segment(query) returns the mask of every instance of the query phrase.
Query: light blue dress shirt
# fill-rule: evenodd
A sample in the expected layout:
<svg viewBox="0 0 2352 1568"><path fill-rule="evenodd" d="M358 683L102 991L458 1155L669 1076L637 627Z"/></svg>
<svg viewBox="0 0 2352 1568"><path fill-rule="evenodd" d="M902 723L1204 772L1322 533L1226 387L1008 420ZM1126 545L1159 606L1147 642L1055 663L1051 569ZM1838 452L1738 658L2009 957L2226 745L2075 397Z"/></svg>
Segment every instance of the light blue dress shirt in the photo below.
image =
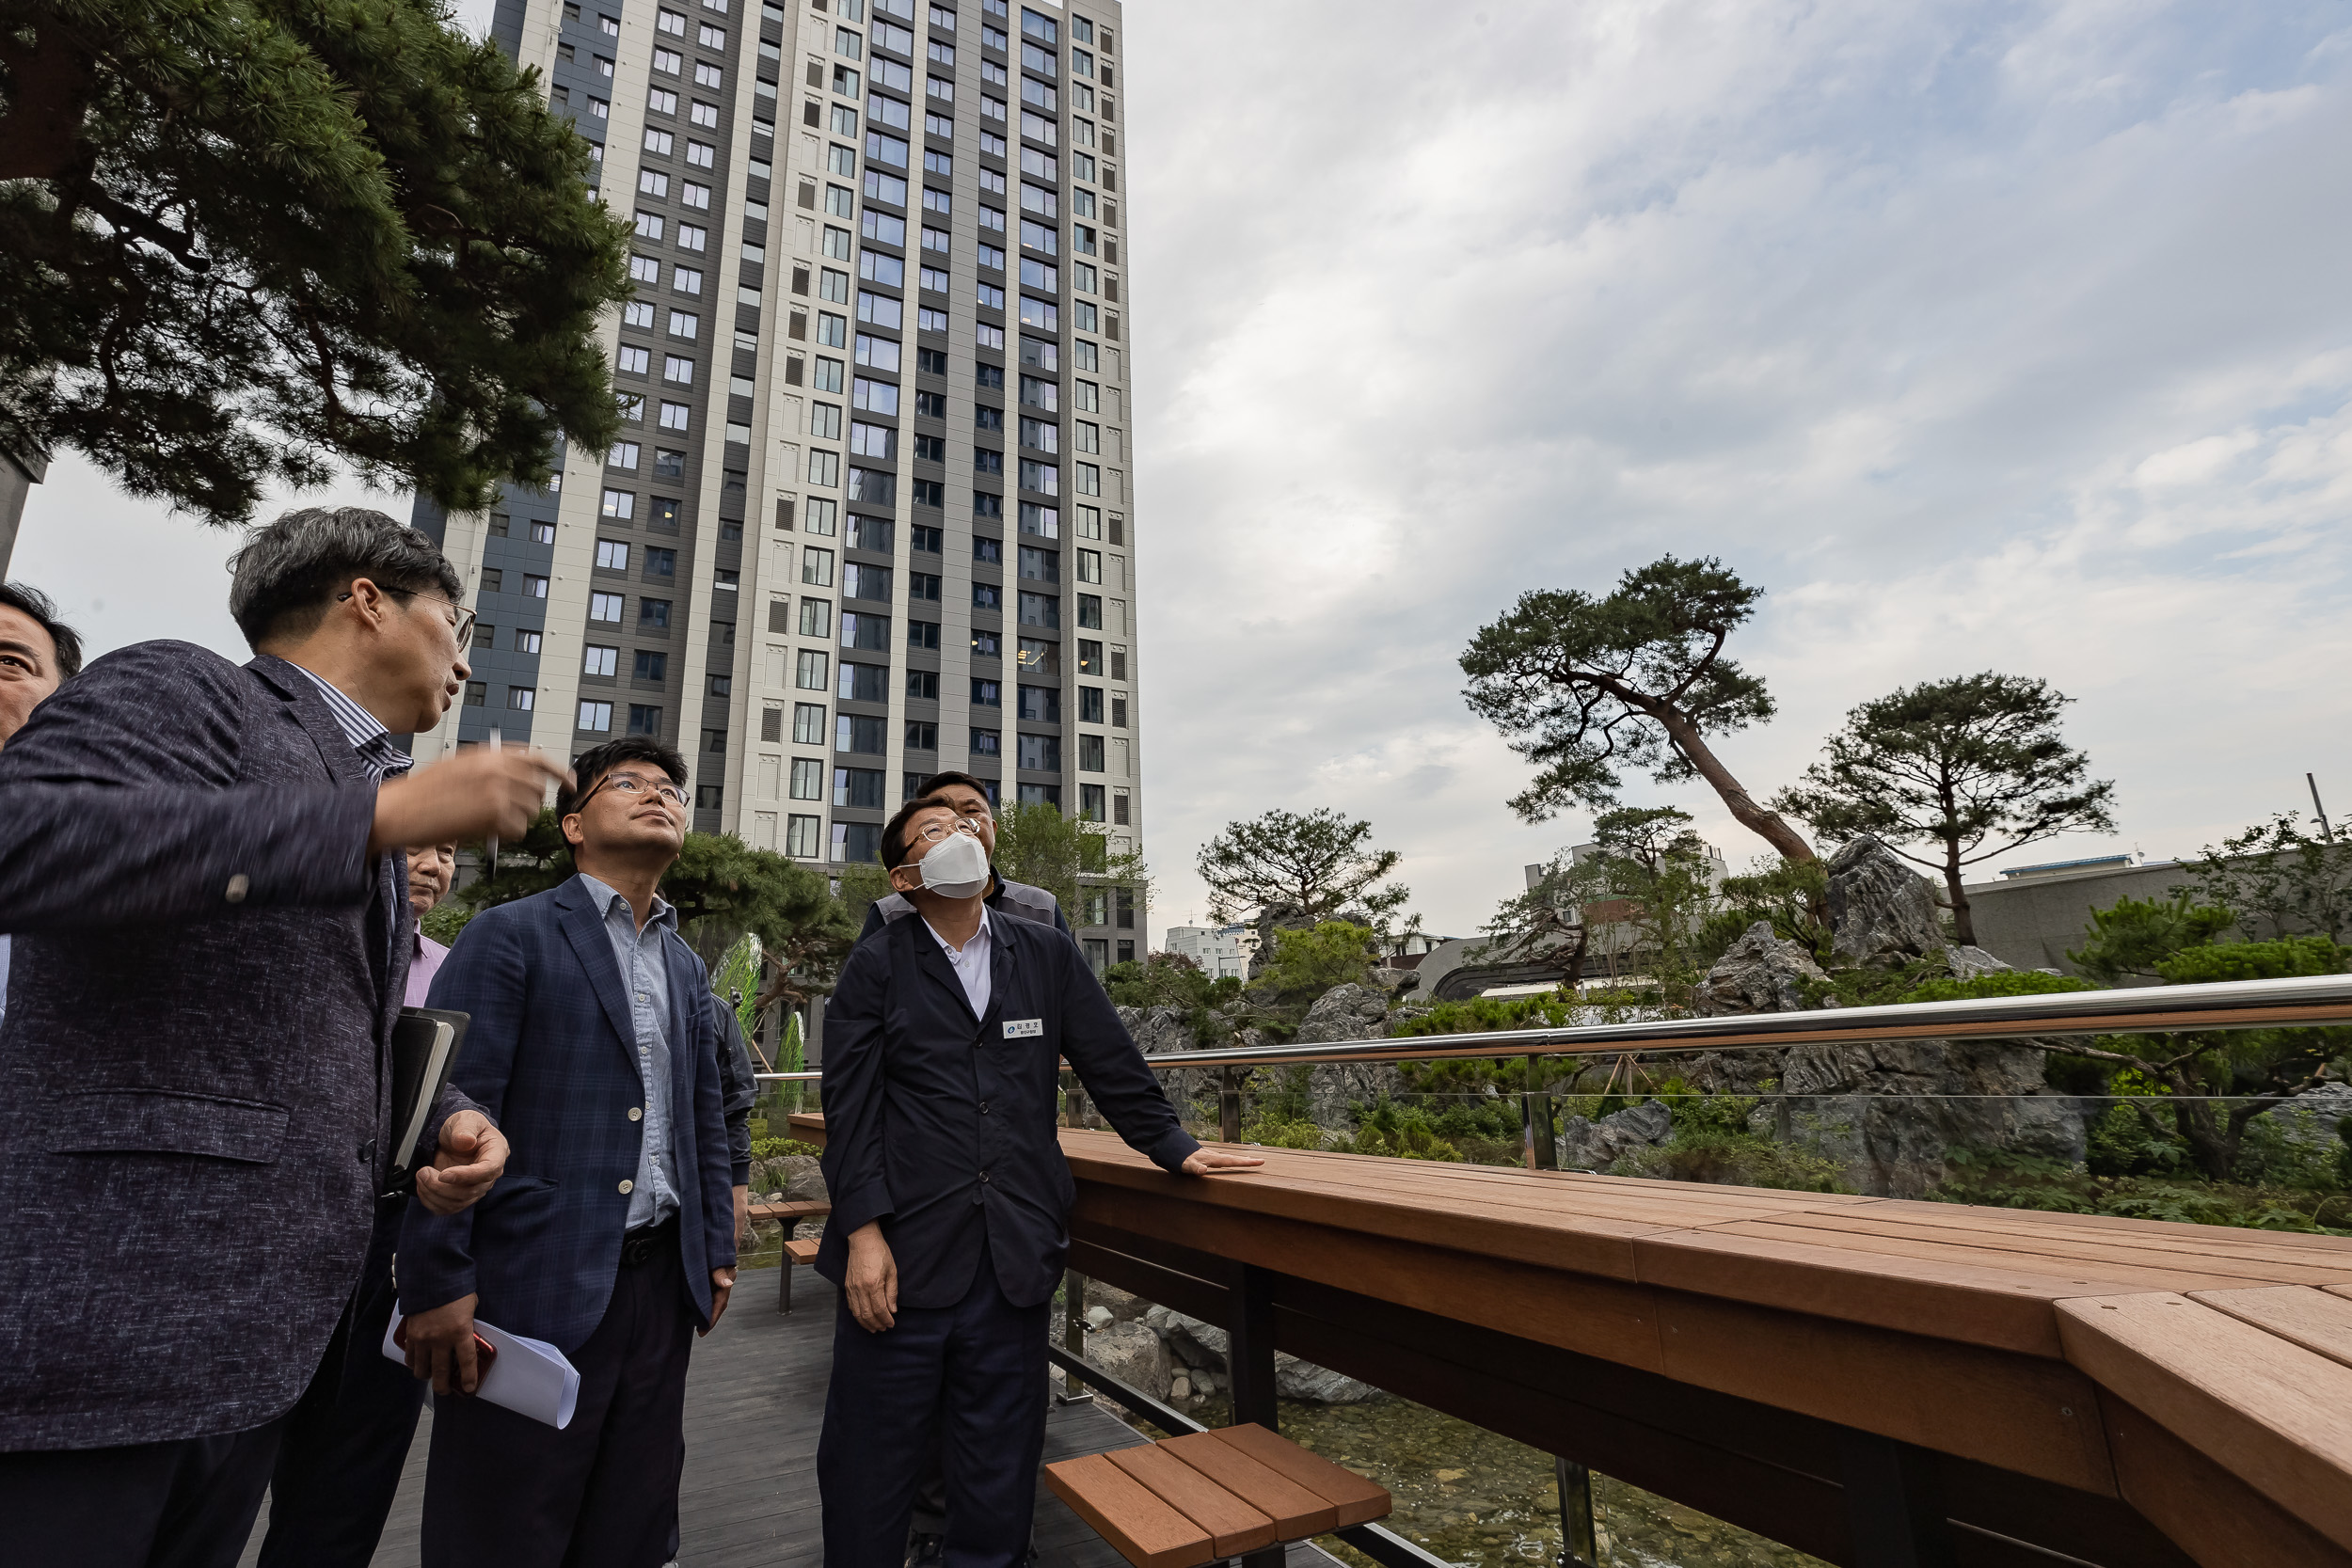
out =
<svg viewBox="0 0 2352 1568"><path fill-rule="evenodd" d="M627 898L596 879L580 872L577 878L600 911L632 1015L635 1053L644 1095L643 1142L625 1227L630 1230L660 1223L679 1211L677 1168L671 1094L671 1053L666 1032L671 1001L663 950L664 932L675 930L675 909L657 895L642 931Z"/></svg>

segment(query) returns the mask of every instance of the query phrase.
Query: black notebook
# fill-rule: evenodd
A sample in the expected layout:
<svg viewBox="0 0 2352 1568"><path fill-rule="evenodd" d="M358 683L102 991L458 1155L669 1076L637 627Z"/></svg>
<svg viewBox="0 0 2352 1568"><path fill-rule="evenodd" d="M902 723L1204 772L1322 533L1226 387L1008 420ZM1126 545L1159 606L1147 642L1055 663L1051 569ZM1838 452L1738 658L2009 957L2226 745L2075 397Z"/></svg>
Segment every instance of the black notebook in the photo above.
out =
<svg viewBox="0 0 2352 1568"><path fill-rule="evenodd" d="M391 1133L393 1138L386 1197L406 1195L412 1188L418 1144L441 1096L469 1022L469 1013L410 1007L402 1009L392 1037L393 1065Z"/></svg>

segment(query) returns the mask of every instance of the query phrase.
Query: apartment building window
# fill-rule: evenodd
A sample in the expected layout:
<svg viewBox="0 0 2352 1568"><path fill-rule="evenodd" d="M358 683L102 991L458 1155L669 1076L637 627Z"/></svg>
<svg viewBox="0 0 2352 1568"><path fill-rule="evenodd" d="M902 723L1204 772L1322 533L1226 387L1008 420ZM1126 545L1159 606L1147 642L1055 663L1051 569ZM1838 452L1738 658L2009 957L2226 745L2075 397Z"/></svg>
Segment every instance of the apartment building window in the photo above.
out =
<svg viewBox="0 0 2352 1568"><path fill-rule="evenodd" d="M910 699L936 702L939 694L939 676L937 671L911 670L907 672L906 694Z"/></svg>
<svg viewBox="0 0 2352 1568"><path fill-rule="evenodd" d="M905 724L904 744L907 751L934 752L938 751L936 723L931 721L909 721Z"/></svg>
<svg viewBox="0 0 2352 1568"><path fill-rule="evenodd" d="M1122 788L1115 788L1112 793L1112 825L1131 825L1130 807L1130 792Z"/></svg>
<svg viewBox="0 0 2352 1568"><path fill-rule="evenodd" d="M974 728L970 733L969 752L972 756L994 758L1002 756L1001 732L997 730Z"/></svg>
<svg viewBox="0 0 2352 1568"><path fill-rule="evenodd" d="M833 859L844 863L870 863L879 860L882 831L882 825L860 823L834 823L833 831Z"/></svg>
<svg viewBox="0 0 2352 1568"><path fill-rule="evenodd" d="M826 742L826 709L822 705L803 704L794 705L793 744L822 747Z"/></svg>
<svg viewBox="0 0 2352 1568"><path fill-rule="evenodd" d="M532 711L535 702L535 689L516 687L509 687L507 704L508 709L526 712Z"/></svg>
<svg viewBox="0 0 2352 1568"><path fill-rule="evenodd" d="M689 429L691 415L690 407L685 404L665 401L660 404L659 423L661 429L683 432Z"/></svg>
<svg viewBox="0 0 2352 1568"><path fill-rule="evenodd" d="M886 752L886 719L841 714L835 717L835 751L840 753L881 755Z"/></svg>
<svg viewBox="0 0 2352 1568"><path fill-rule="evenodd" d="M649 547L645 552L646 558L644 572L646 578L674 577L676 552L671 548Z"/></svg>
<svg viewBox="0 0 2352 1568"><path fill-rule="evenodd" d="M638 681L662 682L666 680L667 653L642 649L634 654L632 678Z"/></svg>
<svg viewBox="0 0 2352 1568"><path fill-rule="evenodd" d="M786 851L788 856L801 859L818 859L821 849L822 818L815 816L793 815L788 816Z"/></svg>
<svg viewBox="0 0 2352 1568"><path fill-rule="evenodd" d="M815 650L798 650L796 657L795 685L802 689L821 690L826 689L830 656L826 653Z"/></svg>
<svg viewBox="0 0 2352 1568"><path fill-rule="evenodd" d="M663 709L659 705L629 705L627 734L658 736L661 734Z"/></svg>
<svg viewBox="0 0 2352 1568"><path fill-rule="evenodd" d="M485 706L486 697L486 682L469 682L466 687L465 697L465 706Z"/></svg>
<svg viewBox="0 0 2352 1568"><path fill-rule="evenodd" d="M1082 687L1078 689L1079 706L1078 721L1083 723L1104 723L1104 692L1101 688Z"/></svg>
<svg viewBox="0 0 2352 1568"><path fill-rule="evenodd" d="M1078 738L1078 766L1080 772L1104 772L1104 737L1093 735L1081 735Z"/></svg>
<svg viewBox="0 0 2352 1568"><path fill-rule="evenodd" d="M830 637L832 628L831 620L832 605L830 600L803 597L800 602L798 631L800 635L811 637Z"/></svg>
<svg viewBox="0 0 2352 1568"><path fill-rule="evenodd" d="M839 646L866 651L880 651L889 647L889 620L887 616L860 612L844 611L840 617Z"/></svg>
<svg viewBox="0 0 2352 1568"><path fill-rule="evenodd" d="M1058 723L1061 720L1060 692L1057 688L1022 685L1017 688L1018 717L1027 721Z"/></svg>
<svg viewBox="0 0 2352 1568"><path fill-rule="evenodd" d="M1018 735L1018 768L1028 770L1057 772L1061 770L1060 737L1053 736L1023 732Z"/></svg>
<svg viewBox="0 0 2352 1568"><path fill-rule="evenodd" d="M615 624L621 623L626 599L624 594L598 593L590 594L589 620Z"/></svg>
<svg viewBox="0 0 2352 1568"><path fill-rule="evenodd" d="M1082 784L1079 787L1079 818L1084 821L1100 823L1105 820L1106 789L1104 785Z"/></svg>
<svg viewBox="0 0 2352 1568"><path fill-rule="evenodd" d="M795 800L823 800L825 766L820 760L797 757L791 760L788 798Z"/></svg>
<svg viewBox="0 0 2352 1568"><path fill-rule="evenodd" d="M940 646L940 623L910 619L908 645L913 649L937 651Z"/></svg>
<svg viewBox="0 0 2352 1568"><path fill-rule="evenodd" d="M971 682L971 704L977 706L1002 706L1001 683L995 680L974 678Z"/></svg>
<svg viewBox="0 0 2352 1568"><path fill-rule="evenodd" d="M641 449L637 442L616 441L609 451L607 466L633 471L640 464ZM606 492L608 506L613 492ZM608 511L607 515L615 515Z"/></svg>
<svg viewBox="0 0 2352 1568"><path fill-rule="evenodd" d="M619 650L615 646L589 644L584 648L582 673L586 676L610 678L615 675Z"/></svg>
<svg viewBox="0 0 2352 1568"><path fill-rule="evenodd" d="M616 368L621 373L643 374L647 373L649 367L649 351L642 347L622 344L617 350L615 358Z"/></svg>
<svg viewBox="0 0 2352 1568"><path fill-rule="evenodd" d="M1023 673L1030 675L1059 676L1061 669L1058 642L1037 639L1023 638L1018 641L1017 659Z"/></svg>
<svg viewBox="0 0 2352 1568"><path fill-rule="evenodd" d="M888 667L843 660L840 664L837 695L844 700L882 704L888 701Z"/></svg>
<svg viewBox="0 0 2352 1568"><path fill-rule="evenodd" d="M580 731L602 734L611 732L613 705L608 702L582 701L579 705L576 727Z"/></svg>
<svg viewBox="0 0 2352 1568"><path fill-rule="evenodd" d="M629 558L629 546L626 542L600 540L597 546L596 564L599 570L628 571Z"/></svg>
<svg viewBox="0 0 2352 1568"><path fill-rule="evenodd" d="M672 604L670 600L646 597L639 600L639 623L642 627L653 627L665 629L669 626Z"/></svg>
<svg viewBox="0 0 2352 1568"><path fill-rule="evenodd" d="M1023 593L1018 595L1020 624L1057 630L1060 626L1059 597L1056 595L1027 593Z"/></svg>
<svg viewBox="0 0 2352 1568"><path fill-rule="evenodd" d="M524 595L543 599L548 596L548 578L541 575L525 574L522 579Z"/></svg>

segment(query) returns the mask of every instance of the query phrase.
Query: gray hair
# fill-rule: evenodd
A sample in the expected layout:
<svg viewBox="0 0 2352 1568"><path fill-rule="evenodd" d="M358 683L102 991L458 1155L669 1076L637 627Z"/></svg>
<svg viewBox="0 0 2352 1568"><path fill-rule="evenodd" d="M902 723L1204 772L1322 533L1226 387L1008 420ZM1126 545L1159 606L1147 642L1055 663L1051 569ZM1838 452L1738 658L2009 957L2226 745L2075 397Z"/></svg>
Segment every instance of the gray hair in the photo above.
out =
<svg viewBox="0 0 2352 1568"><path fill-rule="evenodd" d="M356 578L366 578L386 591L404 595L436 592L454 605L462 600L463 581L430 537L377 511L347 507L298 509L253 531L230 562L233 578L228 608L241 631L255 649L275 637L305 635L317 626L335 599Z"/></svg>

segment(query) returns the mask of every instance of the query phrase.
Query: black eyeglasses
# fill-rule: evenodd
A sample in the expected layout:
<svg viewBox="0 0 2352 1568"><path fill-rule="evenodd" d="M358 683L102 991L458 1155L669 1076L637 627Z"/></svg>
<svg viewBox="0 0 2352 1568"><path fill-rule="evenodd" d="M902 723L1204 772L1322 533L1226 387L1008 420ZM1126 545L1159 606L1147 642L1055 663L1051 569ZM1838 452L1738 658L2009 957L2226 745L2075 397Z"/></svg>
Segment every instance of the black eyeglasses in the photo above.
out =
<svg viewBox="0 0 2352 1568"><path fill-rule="evenodd" d="M609 785L619 794L631 795L650 789L660 798L671 804L684 808L689 802L689 797L682 787L670 783L653 784L632 775L609 774L588 791L572 810L577 814L600 790Z"/></svg>
<svg viewBox="0 0 2352 1568"><path fill-rule="evenodd" d="M388 587L385 592L423 599L438 605L453 612L453 626L457 640L461 646L465 644L477 619L477 611L415 590ZM337 602L343 602L354 597L350 590L337 596Z"/></svg>

